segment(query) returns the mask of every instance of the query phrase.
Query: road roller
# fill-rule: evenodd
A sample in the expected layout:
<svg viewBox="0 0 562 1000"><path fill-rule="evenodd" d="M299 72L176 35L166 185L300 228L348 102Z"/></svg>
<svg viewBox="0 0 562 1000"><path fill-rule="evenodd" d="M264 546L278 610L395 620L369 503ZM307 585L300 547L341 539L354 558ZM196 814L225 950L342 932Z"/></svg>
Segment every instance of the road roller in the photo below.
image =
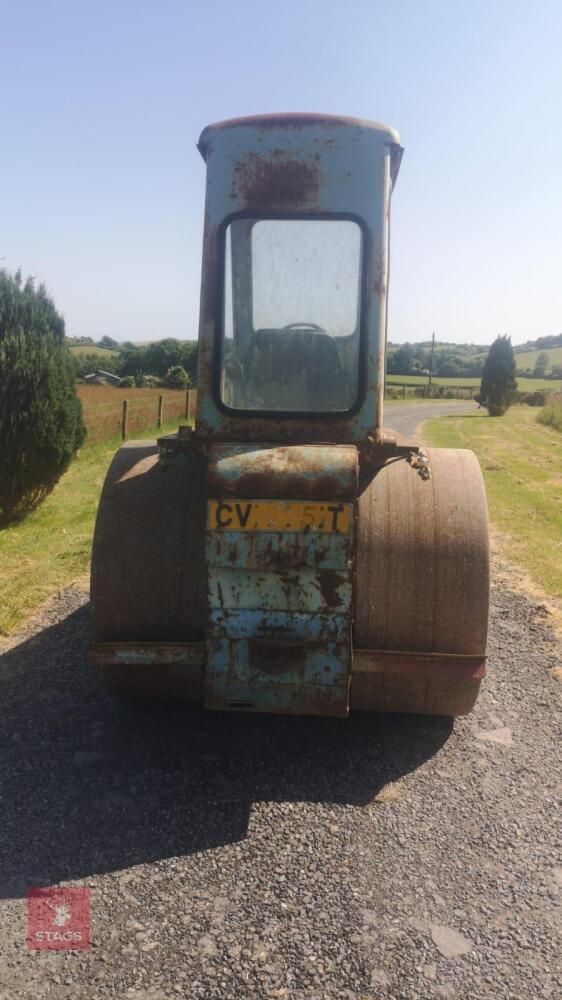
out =
<svg viewBox="0 0 562 1000"><path fill-rule="evenodd" d="M485 670L488 611L488 538L486 498L478 462L470 450L424 449L418 441L399 439L383 426L389 254L389 208L403 153L396 130L367 120L318 114L282 114L232 119L204 128L197 146L207 167L195 423L156 440L127 441L117 452L107 474L96 523L91 574L92 637L89 655L109 691L130 697L186 699L214 710L344 716L357 710L461 716L473 708Z"/></svg>

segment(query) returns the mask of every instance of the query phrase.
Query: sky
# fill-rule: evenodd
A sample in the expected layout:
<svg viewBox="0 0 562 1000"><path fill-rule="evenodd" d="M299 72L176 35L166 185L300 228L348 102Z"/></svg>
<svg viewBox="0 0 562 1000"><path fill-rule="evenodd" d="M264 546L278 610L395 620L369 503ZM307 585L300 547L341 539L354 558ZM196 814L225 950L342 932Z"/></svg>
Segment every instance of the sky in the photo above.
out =
<svg viewBox="0 0 562 1000"><path fill-rule="evenodd" d="M405 151L392 205L389 340L400 342L436 338L456 342L489 343L498 333L510 333L514 344L562 331L562 2L556 0L286 0L282 3L265 0L89 0L0 0L0 259L0 265L44 280L66 320L68 335L143 341L169 336L192 340L197 337L205 170L195 144L204 125L226 118L270 112L311 111L370 118L397 128Z"/></svg>

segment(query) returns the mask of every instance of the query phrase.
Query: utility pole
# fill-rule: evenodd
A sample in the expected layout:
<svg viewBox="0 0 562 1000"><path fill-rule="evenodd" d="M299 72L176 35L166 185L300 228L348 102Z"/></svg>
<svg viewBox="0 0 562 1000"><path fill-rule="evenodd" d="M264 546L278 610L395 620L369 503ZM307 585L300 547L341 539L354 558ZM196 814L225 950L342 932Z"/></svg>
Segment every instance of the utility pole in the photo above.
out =
<svg viewBox="0 0 562 1000"><path fill-rule="evenodd" d="M431 392L433 369L434 350L435 344L435 332L433 332L432 337L432 341L430 359L430 366L428 386L429 391L429 395L431 398Z"/></svg>

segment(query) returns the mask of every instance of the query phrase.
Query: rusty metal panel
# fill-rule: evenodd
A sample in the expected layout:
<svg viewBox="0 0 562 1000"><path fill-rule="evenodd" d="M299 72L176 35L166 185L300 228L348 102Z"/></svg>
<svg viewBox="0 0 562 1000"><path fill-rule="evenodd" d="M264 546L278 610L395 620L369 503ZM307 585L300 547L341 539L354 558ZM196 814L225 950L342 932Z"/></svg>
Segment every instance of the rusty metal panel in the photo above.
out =
<svg viewBox="0 0 562 1000"><path fill-rule="evenodd" d="M341 613L320 614L296 612L253 610L248 609L238 610L213 609L210 613L210 624L212 633L218 637L230 637L234 639L259 637L282 640L290 636L296 641L305 642L346 642L349 629L349 615Z"/></svg>
<svg viewBox="0 0 562 1000"><path fill-rule="evenodd" d="M434 715L464 715L471 711L477 698L481 682L486 672L486 658L482 656L467 656L448 654L359 649L354 651L350 699L350 709L362 711L399 712Z"/></svg>
<svg viewBox="0 0 562 1000"><path fill-rule="evenodd" d="M209 619L205 684L205 705L210 708L339 715L347 715L351 659L352 573L351 548L354 520L354 501L357 484L357 449L267 447L267 457L254 475L251 468L256 450L251 447L228 448L219 444L213 451L206 549L207 554ZM251 495L268 499L237 500L236 486L243 478L251 483ZM224 496L229 497L229 512L240 506L242 515L223 518ZM272 469L277 498L273 499L266 469ZM334 486L336 500L326 491ZM296 499L302 489L306 500ZM329 507L339 512L326 514Z"/></svg>
<svg viewBox="0 0 562 1000"><path fill-rule="evenodd" d="M276 610L314 613L351 612L352 584L348 569L342 572L296 567L289 571L279 572L248 570L243 567L208 567L208 593L211 608Z"/></svg>
<svg viewBox="0 0 562 1000"><path fill-rule="evenodd" d="M205 661L205 643L136 643L119 642L115 643L91 643L89 647L89 657L92 663L102 666L155 666L184 665L202 667Z"/></svg>
<svg viewBox="0 0 562 1000"><path fill-rule="evenodd" d="M265 443L260 445L218 444L213 446L209 453L208 476L209 496L219 495L223 498L274 498L310 500L327 499L331 501L354 499L357 487L358 464L357 449L352 446L333 446L329 448L319 445L298 446L294 445L288 447Z"/></svg>
<svg viewBox="0 0 562 1000"><path fill-rule="evenodd" d="M201 703L203 699L203 684L206 655L206 646L204 642L181 643L120 642L92 643L89 649L89 658L95 665L106 687L115 694L138 698L179 698L190 702Z"/></svg>
<svg viewBox="0 0 562 1000"><path fill-rule="evenodd" d="M257 710L264 712L332 715L341 717L347 715L349 681L348 652L345 645L337 643L315 643L286 640L240 639L215 638L209 642L209 662L207 670L205 704L208 709Z"/></svg>
<svg viewBox="0 0 562 1000"><path fill-rule="evenodd" d="M320 534L310 533L305 535L294 532L262 532L214 531L209 533L207 545L207 556L208 564L214 567L223 567L243 565L250 569L269 570L273 571L305 566L320 569L346 571L350 552L350 536L337 534Z"/></svg>
<svg viewBox="0 0 562 1000"><path fill-rule="evenodd" d="M486 657L453 654L433 653L419 653L404 651L355 649L354 654L353 674L363 673L373 675L389 673L397 673L411 675L422 674L427 677L440 677L445 673L453 673L457 677L481 679L486 675Z"/></svg>

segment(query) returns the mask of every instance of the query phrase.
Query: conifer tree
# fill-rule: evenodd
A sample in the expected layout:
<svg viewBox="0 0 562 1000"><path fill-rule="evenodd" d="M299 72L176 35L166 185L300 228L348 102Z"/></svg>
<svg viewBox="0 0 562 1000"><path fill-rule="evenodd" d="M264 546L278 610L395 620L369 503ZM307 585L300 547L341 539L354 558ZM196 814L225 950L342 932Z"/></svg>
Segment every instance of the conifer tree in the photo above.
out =
<svg viewBox="0 0 562 1000"><path fill-rule="evenodd" d="M43 285L36 288L31 277L23 284L20 271L13 276L0 270L0 523L22 516L44 498L67 468L86 435L80 400L77 396L71 358L65 343L64 321Z"/></svg>
<svg viewBox="0 0 562 1000"><path fill-rule="evenodd" d="M491 346L483 370L479 395L475 397L481 405L487 408L490 416L502 416L515 400L517 391L516 370L516 363L510 337L506 335L499 335Z"/></svg>

